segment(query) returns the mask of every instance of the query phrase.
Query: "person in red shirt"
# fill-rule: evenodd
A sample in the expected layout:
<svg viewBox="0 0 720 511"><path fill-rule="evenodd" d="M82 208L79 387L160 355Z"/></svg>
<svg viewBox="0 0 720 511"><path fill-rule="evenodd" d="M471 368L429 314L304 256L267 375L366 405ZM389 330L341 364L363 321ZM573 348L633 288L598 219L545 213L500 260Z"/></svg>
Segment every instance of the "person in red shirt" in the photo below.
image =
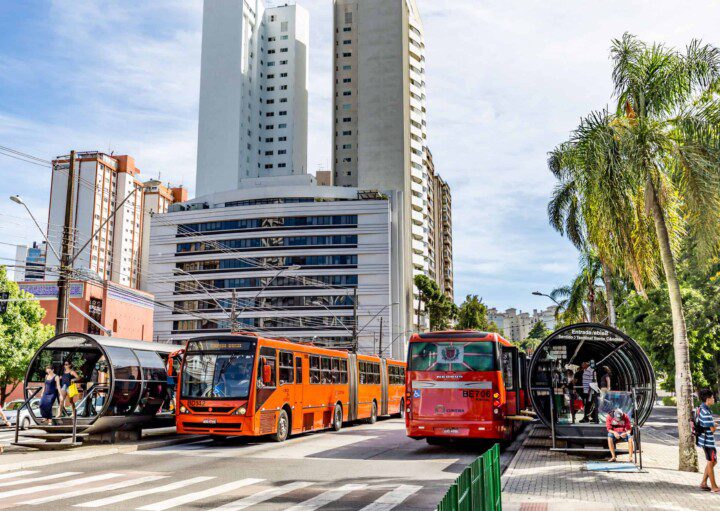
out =
<svg viewBox="0 0 720 511"><path fill-rule="evenodd" d="M608 444L611 454L611 458L609 461L613 462L617 461L615 447L618 442L628 442L629 460L632 461L634 449L631 420L628 415L618 408L608 415L606 421L606 428L608 432Z"/></svg>

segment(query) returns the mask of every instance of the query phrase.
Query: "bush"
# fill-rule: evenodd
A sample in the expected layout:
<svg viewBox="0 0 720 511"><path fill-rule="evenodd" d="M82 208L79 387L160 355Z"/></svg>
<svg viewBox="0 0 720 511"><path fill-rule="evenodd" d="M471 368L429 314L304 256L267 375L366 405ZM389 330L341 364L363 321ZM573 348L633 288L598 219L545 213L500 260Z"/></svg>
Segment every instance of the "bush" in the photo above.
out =
<svg viewBox="0 0 720 511"><path fill-rule="evenodd" d="M677 404L676 398L673 396L666 396L662 398L662 404L665 406L676 406Z"/></svg>

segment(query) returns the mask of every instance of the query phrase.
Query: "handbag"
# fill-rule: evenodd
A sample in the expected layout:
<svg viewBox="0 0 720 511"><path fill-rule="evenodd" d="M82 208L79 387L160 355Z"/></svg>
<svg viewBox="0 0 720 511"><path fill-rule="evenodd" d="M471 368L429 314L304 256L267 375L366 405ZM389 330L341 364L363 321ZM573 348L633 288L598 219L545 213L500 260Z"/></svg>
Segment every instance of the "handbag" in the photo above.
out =
<svg viewBox="0 0 720 511"><path fill-rule="evenodd" d="M68 397L72 398L78 395L79 391L75 383L71 383L68 388L68 389L67 393Z"/></svg>

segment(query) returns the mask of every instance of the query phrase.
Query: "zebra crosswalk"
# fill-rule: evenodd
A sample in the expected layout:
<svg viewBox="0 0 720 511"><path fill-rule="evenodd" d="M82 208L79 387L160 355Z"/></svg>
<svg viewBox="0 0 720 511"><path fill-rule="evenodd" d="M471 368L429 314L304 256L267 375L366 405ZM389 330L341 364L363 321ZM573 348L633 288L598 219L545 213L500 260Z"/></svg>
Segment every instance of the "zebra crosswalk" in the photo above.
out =
<svg viewBox="0 0 720 511"><path fill-rule="evenodd" d="M162 511L203 508L212 511L239 511L245 509L281 509L289 511L315 511L334 504L342 504L343 509L362 511L389 511L402 509L402 504L421 490L422 486L409 484L373 485L369 483L350 483L333 487L324 482L302 481L284 481L276 483L260 478L240 478L232 479L216 476L179 477L171 473L154 473L127 471L88 473L73 471L44 474L39 469L0 473L0 509L29 509L50 503L55 508L65 509L76 508L131 509L138 511Z"/></svg>

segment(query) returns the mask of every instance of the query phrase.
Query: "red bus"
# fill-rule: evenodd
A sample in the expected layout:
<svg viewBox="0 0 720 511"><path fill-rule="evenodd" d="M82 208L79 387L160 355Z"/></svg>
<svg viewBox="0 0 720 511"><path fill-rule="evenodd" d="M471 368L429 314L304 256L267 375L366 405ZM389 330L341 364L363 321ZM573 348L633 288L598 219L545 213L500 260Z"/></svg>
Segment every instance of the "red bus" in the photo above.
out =
<svg viewBox="0 0 720 511"><path fill-rule="evenodd" d="M518 349L498 334L472 331L447 331L415 334L410 338L406 383L406 428L408 436L415 439L425 439L432 444L451 438L471 438L510 441L520 423L507 418L519 413L523 404L523 381L521 368L523 364Z"/></svg>
<svg viewBox="0 0 720 511"><path fill-rule="evenodd" d="M396 361L288 341L264 338L251 333L233 335L209 336L188 340L185 348L171 355L169 374L177 376L176 401L176 427L179 434L206 434L220 436L268 436L279 443L292 434L328 428L339 430L344 423L363 419L373 424L379 415L401 414L404 404L405 362Z"/></svg>

